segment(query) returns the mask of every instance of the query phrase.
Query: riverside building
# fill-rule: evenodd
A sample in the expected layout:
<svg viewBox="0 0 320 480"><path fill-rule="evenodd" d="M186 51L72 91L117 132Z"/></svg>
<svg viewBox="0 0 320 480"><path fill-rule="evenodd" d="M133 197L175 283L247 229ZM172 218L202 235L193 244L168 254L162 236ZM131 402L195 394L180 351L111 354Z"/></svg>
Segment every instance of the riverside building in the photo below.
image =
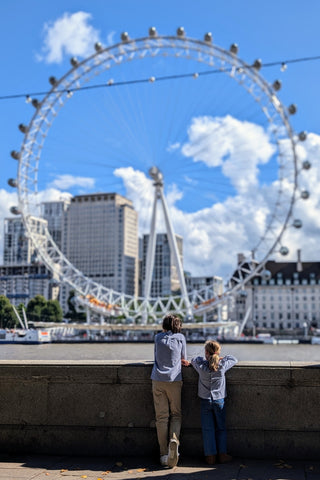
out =
<svg viewBox="0 0 320 480"><path fill-rule="evenodd" d="M173 256L171 253L167 233L158 233L156 236L156 242L154 262L150 295L152 297L159 297L171 295L173 293L180 293L180 286L177 269L173 260ZM146 275L146 267L147 253L149 238L149 234L145 234L142 239L142 246L141 253L142 257L141 268L141 290L140 294L144 296L144 287ZM181 236L175 235L178 250L180 257L181 263L183 266L183 240Z"/></svg>
<svg viewBox="0 0 320 480"><path fill-rule="evenodd" d="M131 201L117 193L95 193L97 194L80 195L72 198L66 217L65 228L63 240L63 251L72 264L92 280L108 288L131 295L138 295L138 214L134 209Z"/></svg>
<svg viewBox="0 0 320 480"><path fill-rule="evenodd" d="M21 303L27 305L30 299L37 295L42 295L47 299L57 299L59 291L52 281L52 274L43 264L39 258L35 249L30 239L26 234L25 227L21 217L15 217L4 219L4 240L3 263L0 267L0 295L4 295L9 298L11 303L16 306ZM37 230L41 232L43 228L46 224L45 220L38 218L34 220L37 225ZM42 235L43 242L46 237Z"/></svg>
<svg viewBox="0 0 320 480"><path fill-rule="evenodd" d="M54 201L43 202L41 205L41 216L46 220L48 225L48 229L52 238L60 250L63 250L62 240L63 240L64 225L66 220L66 216L70 205L71 199L66 200Z"/></svg>
<svg viewBox="0 0 320 480"><path fill-rule="evenodd" d="M271 260L266 263L266 269L270 274L270 279L262 276L256 276L246 285L244 290L238 293L235 302L234 310L230 314L230 319L242 322L249 307L250 312L246 326L254 331L288 332L301 333L312 327L320 327L320 262L301 262L298 251L298 260L294 262L278 262Z"/></svg>
<svg viewBox="0 0 320 480"><path fill-rule="evenodd" d="M200 292L206 299L215 298L222 295L224 290L224 283L222 277L216 276L192 276L187 272L185 276L187 289L191 293L194 291ZM228 318L228 309L227 305L218 305L217 308L203 315L203 321L226 321Z"/></svg>
<svg viewBox="0 0 320 480"><path fill-rule="evenodd" d="M65 243L65 234L69 205L70 207L71 198L57 201L53 201L43 202L41 205L41 215L47 222L50 235L58 247L62 252L66 252ZM63 312L68 312L68 306L67 302L69 297L70 287L65 284L60 284L59 289L59 301Z"/></svg>

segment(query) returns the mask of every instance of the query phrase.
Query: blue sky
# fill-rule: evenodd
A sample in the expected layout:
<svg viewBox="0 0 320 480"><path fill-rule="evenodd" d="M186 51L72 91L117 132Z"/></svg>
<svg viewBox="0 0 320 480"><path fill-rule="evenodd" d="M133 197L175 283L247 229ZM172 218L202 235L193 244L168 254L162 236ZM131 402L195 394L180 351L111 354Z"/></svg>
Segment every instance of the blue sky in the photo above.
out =
<svg viewBox="0 0 320 480"><path fill-rule="evenodd" d="M250 172L246 172L248 147L257 149L254 143L247 145L243 137L243 124L248 129L259 125L266 131L267 126L254 102L245 96L228 79L199 79L195 81L183 80L164 85L144 86L118 88L108 91L79 92L61 112L53 126L46 141L39 171L39 186L44 198L56 198L60 190L76 193L115 190L129 196L139 210L141 231L147 231L152 193L146 170L155 163L164 169L166 189L176 231L185 237L185 267L194 273L223 274L230 270L239 250L250 250L267 221L268 198L273 194L266 192L261 202L249 180ZM49 90L48 76L62 77L70 68L69 60L76 46L68 36L62 41L56 26L63 17L69 19L69 24L59 32L65 34L76 15L82 12L82 26L87 34L82 41L97 38L106 46L118 42L122 31L127 31L133 39L145 36L150 26L155 26L161 35L174 34L178 26L184 26L187 36L202 39L205 32L212 32L214 43L226 49L233 43L240 45L239 56L249 64L259 57L265 63L320 55L318 20L320 16L320 3L316 0L310 0L302 6L299 0L272 0L263 3L252 0L220 2L213 0L176 0L157 2L142 0L75 1L3 0L0 7L0 41L3 67L0 82L0 96ZM319 260L319 174L320 130L318 118L320 60L289 65L283 73L278 66L262 69L262 75L271 83L278 77L284 86L278 96L285 105L297 103L298 111L291 121L295 131L305 130L312 134L302 155L309 158L314 167L302 185L312 191L313 199L296 207L306 227L300 232L289 230L287 242L293 259L297 248L302 248L302 259ZM0 179L0 220L9 215L9 207L15 203L14 192L7 184L7 179L16 176L16 163L10 156L10 150L20 148L22 136L17 127L19 123L28 123L35 109L22 98L0 100L0 149L2 172ZM203 158L195 162L189 128L194 125L193 133L198 141L197 133L204 125L204 116L210 117L210 128L216 128L219 119L226 132L234 131L232 148L240 152L237 158L239 172L244 172L245 186L239 184L235 169L227 175L219 169L205 168ZM163 66L160 62L154 71L147 63L139 62L110 73L110 77L118 80L139 78L156 73L192 72L194 67L186 62L181 65L168 62ZM266 141L255 177L260 187L276 182L277 172ZM209 154L220 152L222 162L227 154L215 145ZM0 229L0 250L2 250L2 233ZM101 83L100 76L91 83ZM192 123L195 118L203 119L196 124ZM260 139L256 130L251 136ZM136 107L138 97L141 113ZM141 200L141 190L146 194Z"/></svg>

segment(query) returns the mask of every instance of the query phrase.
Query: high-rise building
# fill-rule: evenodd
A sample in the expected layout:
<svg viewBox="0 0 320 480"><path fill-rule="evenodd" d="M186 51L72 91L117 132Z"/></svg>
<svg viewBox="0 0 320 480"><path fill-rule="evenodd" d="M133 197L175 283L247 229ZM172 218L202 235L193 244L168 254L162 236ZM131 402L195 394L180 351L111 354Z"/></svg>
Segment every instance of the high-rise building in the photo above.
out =
<svg viewBox="0 0 320 480"><path fill-rule="evenodd" d="M4 265L30 264L35 262L37 258L37 252L29 237L26 234L25 227L21 217L16 217L12 218L6 218L4 221L4 250L3 259ZM36 219L37 224L37 229L41 232L41 224L46 224L46 221L41 219Z"/></svg>
<svg viewBox="0 0 320 480"><path fill-rule="evenodd" d="M58 295L58 289L52 281L52 274L42 263L30 239L26 234L24 223L20 217L4 219L4 263L0 268L0 294L8 297L13 305L18 305L22 302L25 306L34 295L42 295L47 299L56 299ZM34 219L37 231L41 232L46 221L42 219ZM45 241L44 235L42 240Z"/></svg>
<svg viewBox="0 0 320 480"><path fill-rule="evenodd" d="M156 236L156 241L154 263L152 278L150 295L151 297L166 296L180 291L180 286L178 274L176 266L173 260L173 254L171 253L167 234L165 233L158 233ZM149 234L143 236L142 241L142 266L141 270L142 276L141 289L142 287L141 295L144 295L144 289L146 274L146 263L149 238ZM183 240L181 236L175 235L181 262L183 265Z"/></svg>
<svg viewBox="0 0 320 480"><path fill-rule="evenodd" d="M62 242L64 227L64 223L65 219L71 200L62 200L58 201L54 201L44 202L41 205L41 216L47 221L48 225L48 229L54 241L60 250L64 249L63 248Z"/></svg>
<svg viewBox="0 0 320 480"><path fill-rule="evenodd" d="M66 229L68 210L70 205L71 199L62 199L64 200L43 202L41 205L41 212L42 216L48 223L48 229L51 236L57 246L62 252L66 252L65 241L65 237L64 233ZM64 313L68 311L68 306L67 302L71 288L66 284L60 284L59 291L59 301Z"/></svg>
<svg viewBox="0 0 320 480"><path fill-rule="evenodd" d="M63 251L72 264L92 280L114 290L136 296L138 292L138 215L134 209L131 201L116 193L98 193L96 194L80 195L72 198L66 218L66 226L63 238Z"/></svg>

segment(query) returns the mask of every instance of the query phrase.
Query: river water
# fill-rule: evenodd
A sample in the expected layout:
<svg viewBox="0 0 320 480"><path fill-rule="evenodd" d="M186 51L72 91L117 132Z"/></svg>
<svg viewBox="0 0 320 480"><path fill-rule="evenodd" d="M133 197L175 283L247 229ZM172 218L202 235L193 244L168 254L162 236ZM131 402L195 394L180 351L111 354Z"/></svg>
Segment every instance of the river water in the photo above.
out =
<svg viewBox="0 0 320 480"><path fill-rule="evenodd" d="M0 344L0 360L37 360L41 361L54 360L71 360L75 361L98 360L107 360L114 361L118 360L133 361L153 361L153 343L116 343L112 344L108 343L77 343L75 344L58 344L24 345ZM231 354L237 357L241 361L291 361L320 362L320 345L302 344L282 344L278 345L258 344L222 344L222 355L227 354ZM203 355L203 344L188 344L187 349L188 359L194 356Z"/></svg>

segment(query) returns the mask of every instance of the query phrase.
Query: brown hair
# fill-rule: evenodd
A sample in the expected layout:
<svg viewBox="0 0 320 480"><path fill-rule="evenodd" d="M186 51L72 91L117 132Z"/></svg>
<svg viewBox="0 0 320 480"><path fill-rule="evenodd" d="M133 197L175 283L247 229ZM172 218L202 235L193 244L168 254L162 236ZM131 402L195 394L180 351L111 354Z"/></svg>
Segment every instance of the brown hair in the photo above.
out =
<svg viewBox="0 0 320 480"><path fill-rule="evenodd" d="M212 370L217 371L218 369L221 348L220 344L217 341L209 340L205 343L205 350L209 356L208 360L209 364L209 368Z"/></svg>
<svg viewBox="0 0 320 480"><path fill-rule="evenodd" d="M182 321L181 320L178 316L171 314L167 314L163 319L162 328L167 331L172 331L172 333L180 333L182 325Z"/></svg>

